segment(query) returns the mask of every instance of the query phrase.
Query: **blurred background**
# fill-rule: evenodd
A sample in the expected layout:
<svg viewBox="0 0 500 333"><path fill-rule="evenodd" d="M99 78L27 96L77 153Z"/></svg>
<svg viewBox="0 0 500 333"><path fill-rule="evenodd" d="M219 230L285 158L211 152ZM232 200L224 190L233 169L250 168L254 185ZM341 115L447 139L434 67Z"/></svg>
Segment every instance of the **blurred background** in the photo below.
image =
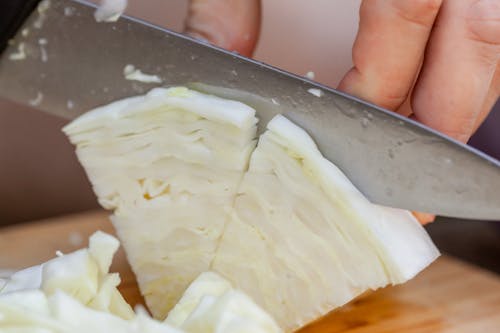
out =
<svg viewBox="0 0 500 333"><path fill-rule="evenodd" d="M0 225L9 225L98 208L97 202L84 173L76 160L73 148L60 130L66 121L0 99ZM299 0L263 0L263 17L261 35L254 58L300 75L314 71L316 81L335 87L351 65L351 48L357 29L359 0L343 1L340 7L336 1L326 0L303 1ZM453 219L439 218L427 228L432 237L442 251L462 258L500 274L500 222L457 221ZM129 0L128 14L177 31L182 31L187 9L187 0ZM469 144L500 160L500 102L471 140Z"/></svg>

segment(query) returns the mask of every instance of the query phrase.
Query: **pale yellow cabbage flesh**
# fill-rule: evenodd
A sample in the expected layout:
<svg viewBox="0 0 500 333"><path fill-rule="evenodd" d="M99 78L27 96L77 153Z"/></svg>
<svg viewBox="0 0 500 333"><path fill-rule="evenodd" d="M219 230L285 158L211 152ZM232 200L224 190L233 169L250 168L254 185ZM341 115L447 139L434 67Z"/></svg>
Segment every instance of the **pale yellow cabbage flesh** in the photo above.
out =
<svg viewBox="0 0 500 333"><path fill-rule="evenodd" d="M131 333L282 333L274 320L248 297L240 291L234 289L229 282L213 272L206 272L199 276L188 288L166 322L155 320L142 308L137 308L135 313L124 300L116 288L121 281L117 273L108 273L112 258L119 245L118 239L97 231L90 239L88 248L60 256L41 264L20 271L3 280L0 289L0 332L5 333L35 332L46 333L108 333L112 332Z"/></svg>
<svg viewBox="0 0 500 333"><path fill-rule="evenodd" d="M308 134L281 115L273 119L255 147L256 123L255 110L244 104L178 87L169 89L157 88L146 95L123 100L94 110L73 121L64 130L69 137L103 207L113 210L112 221L122 242L149 308L157 318L163 319L181 298L181 294L193 280L205 271L213 271L223 276L271 314L286 331L293 330L343 304L365 291L407 281L433 261L439 254L425 231L409 212L372 205L349 181L341 171L323 157Z"/></svg>

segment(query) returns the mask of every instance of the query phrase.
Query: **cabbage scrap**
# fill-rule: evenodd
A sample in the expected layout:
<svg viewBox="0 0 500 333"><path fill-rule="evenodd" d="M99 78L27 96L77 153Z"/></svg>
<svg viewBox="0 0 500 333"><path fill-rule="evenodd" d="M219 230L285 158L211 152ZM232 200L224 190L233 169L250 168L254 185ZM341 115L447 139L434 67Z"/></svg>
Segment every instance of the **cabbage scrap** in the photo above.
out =
<svg viewBox="0 0 500 333"><path fill-rule="evenodd" d="M138 307L135 313L122 297L116 288L120 281L118 274L108 272L112 258L118 247L119 243L117 239L100 231L90 237L89 248L80 250L52 259L45 263L16 272L6 280L4 288L0 292L0 332L5 333L34 332L47 333L107 333L111 332L152 333L282 333L276 322L247 296L233 288L228 281L214 273L208 272L204 273L193 282L182 297L182 304L178 304L167 321L163 322L154 319L144 310Z"/></svg>
<svg viewBox="0 0 500 333"><path fill-rule="evenodd" d="M0 332L87 332L91 331L100 332L109 332L111 328L125 329L129 325L128 321L136 317L133 310L125 301L117 289L120 279L117 273L108 273L112 258L120 243L116 238L99 231L90 236L89 248L83 249L57 257L37 266L30 267L14 273L8 278L4 280L5 285L0 291Z"/></svg>
<svg viewBox="0 0 500 333"><path fill-rule="evenodd" d="M42 294L49 297L58 291L62 291L82 304L87 305L94 310L106 311L125 319L133 318L133 311L116 288L120 284L120 279L117 273L109 274L109 269L114 254L119 246L119 242L116 238L99 231L91 236L89 240L89 248L83 249L57 257L39 265L30 267L16 272L9 277L0 291L0 300L17 292L38 291L34 294Z"/></svg>
<svg viewBox="0 0 500 333"><path fill-rule="evenodd" d="M263 332L278 333L283 332L271 316L254 303L252 299L241 291L233 289L230 283L219 275L213 272L204 272L187 289L180 300L169 313L165 321L167 323L191 333L215 332L220 333L246 332L250 333Z"/></svg>

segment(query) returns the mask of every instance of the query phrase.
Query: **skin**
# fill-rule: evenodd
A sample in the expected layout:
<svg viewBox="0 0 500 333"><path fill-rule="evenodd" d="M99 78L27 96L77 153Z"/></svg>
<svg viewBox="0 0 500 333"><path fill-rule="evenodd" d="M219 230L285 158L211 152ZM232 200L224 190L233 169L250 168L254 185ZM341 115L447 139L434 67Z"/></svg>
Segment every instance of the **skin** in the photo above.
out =
<svg viewBox="0 0 500 333"><path fill-rule="evenodd" d="M462 142L466 142L487 116L500 94L500 0L363 0L361 4L359 28L352 52L354 66L346 74L340 83L338 89L414 119ZM189 13L186 23L186 32L196 37L200 37L222 47L250 57L258 39L260 24L261 0L190 0ZM434 218L431 214L414 213L422 223L430 222Z"/></svg>

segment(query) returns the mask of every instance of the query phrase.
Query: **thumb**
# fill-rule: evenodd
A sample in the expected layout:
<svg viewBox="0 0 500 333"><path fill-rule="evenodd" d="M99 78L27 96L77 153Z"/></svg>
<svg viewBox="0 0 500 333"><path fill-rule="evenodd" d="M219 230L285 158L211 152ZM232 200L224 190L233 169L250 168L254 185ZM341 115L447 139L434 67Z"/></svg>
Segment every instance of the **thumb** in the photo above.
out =
<svg viewBox="0 0 500 333"><path fill-rule="evenodd" d="M261 9L260 0L190 0L188 10L188 14L186 22L185 32L193 37L204 39L218 46L231 51L235 51L246 56L251 56L257 42L260 28L260 15Z"/></svg>

